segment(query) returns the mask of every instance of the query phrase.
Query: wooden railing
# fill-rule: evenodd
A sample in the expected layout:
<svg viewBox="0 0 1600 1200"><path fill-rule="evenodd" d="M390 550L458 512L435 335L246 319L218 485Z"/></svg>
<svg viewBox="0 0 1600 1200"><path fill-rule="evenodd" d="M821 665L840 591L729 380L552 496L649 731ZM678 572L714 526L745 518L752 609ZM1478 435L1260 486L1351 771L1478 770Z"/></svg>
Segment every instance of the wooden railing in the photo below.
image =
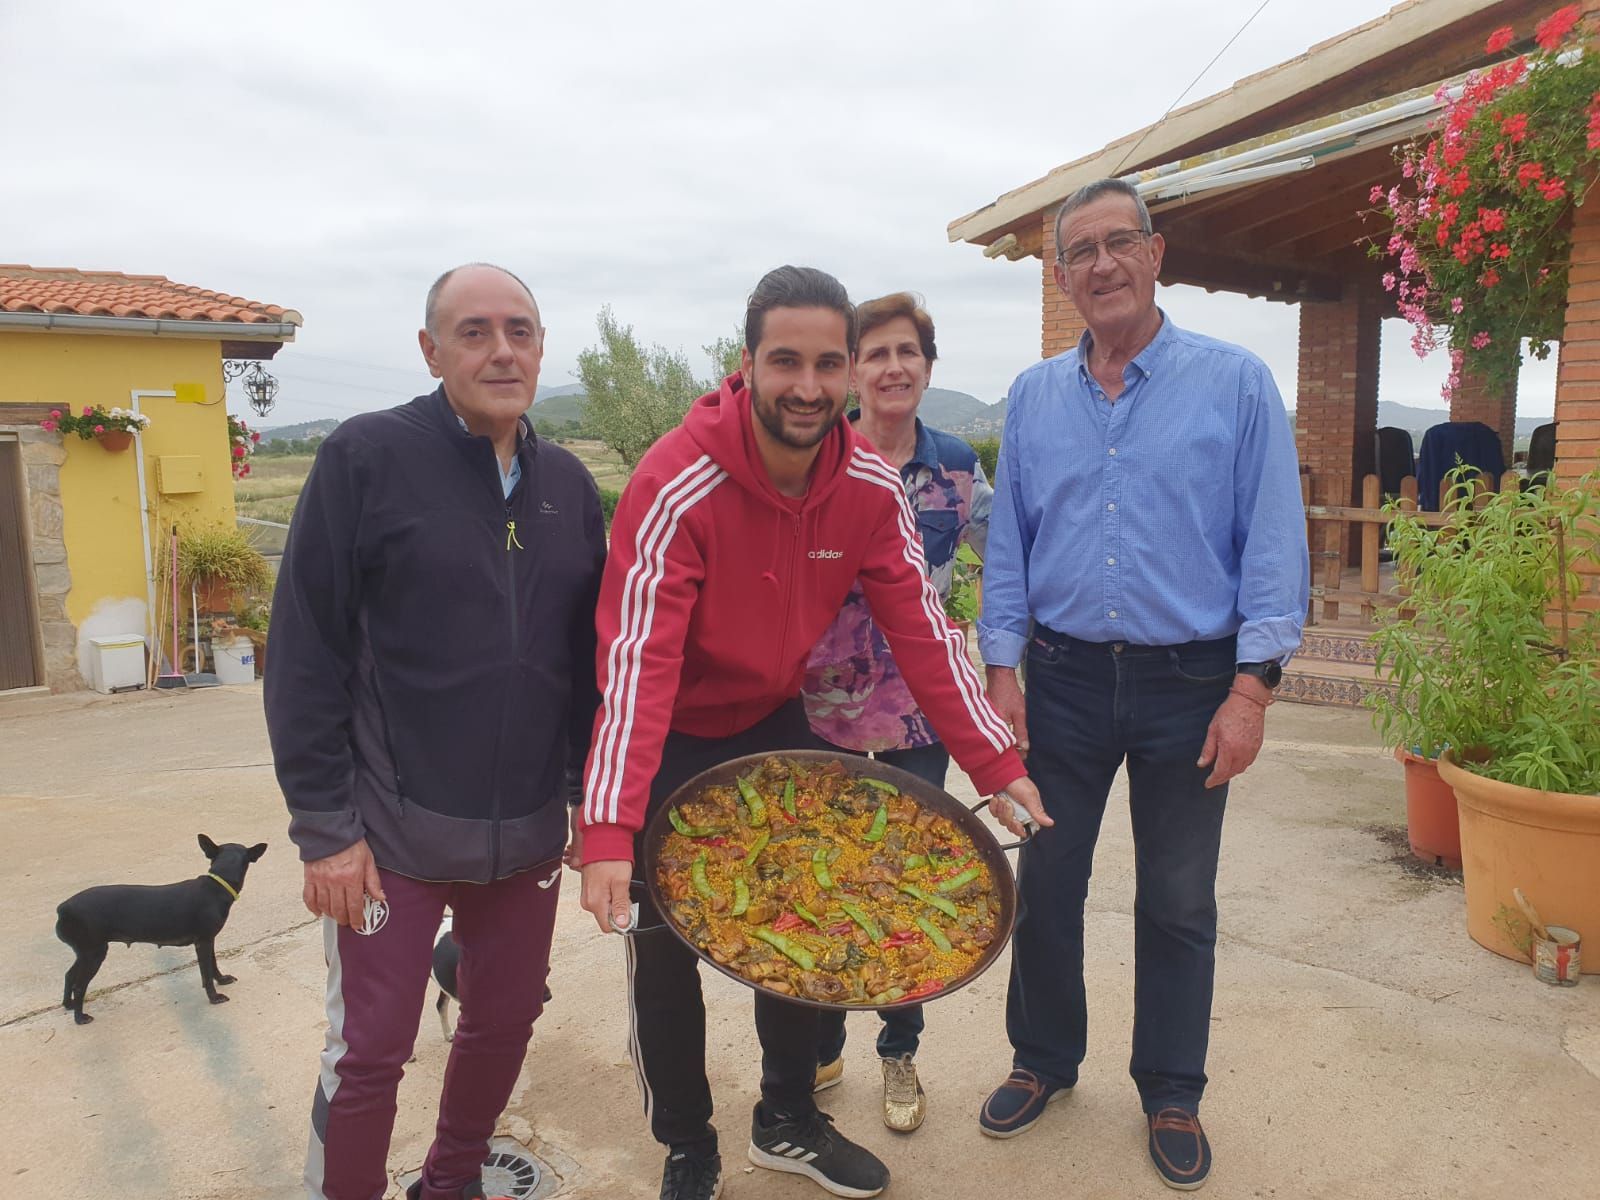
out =
<svg viewBox="0 0 1600 1200"><path fill-rule="evenodd" d="M1373 624L1377 607L1392 607L1402 602L1403 592L1392 579L1387 587L1382 584L1380 553L1389 516L1383 511L1379 478L1371 473L1362 479L1361 506L1349 506L1348 477L1301 475L1302 499L1306 510L1308 547L1311 560L1311 600L1307 615L1307 625L1340 621L1343 605L1355 609L1362 624ZM1399 506L1406 511L1417 511L1417 479L1409 475L1400 482ZM1348 586L1344 572L1350 542L1360 546L1360 572L1358 585ZM1510 470L1500 477L1499 488L1521 487L1521 476ZM1430 525L1447 525L1449 517L1438 512L1419 514ZM1479 496L1486 498L1491 489L1482 477L1476 482ZM1450 482L1447 478L1440 486L1440 508L1449 494Z"/></svg>

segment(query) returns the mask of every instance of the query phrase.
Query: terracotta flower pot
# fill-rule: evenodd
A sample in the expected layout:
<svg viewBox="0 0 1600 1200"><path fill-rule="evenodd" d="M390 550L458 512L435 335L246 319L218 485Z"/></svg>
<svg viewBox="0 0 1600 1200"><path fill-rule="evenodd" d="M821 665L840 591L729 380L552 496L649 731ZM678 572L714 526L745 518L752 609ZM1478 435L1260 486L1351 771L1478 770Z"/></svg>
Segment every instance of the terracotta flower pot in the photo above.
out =
<svg viewBox="0 0 1600 1200"><path fill-rule="evenodd" d="M124 430L109 430L103 433L96 434L95 439L103 449L109 452L119 452L126 451L132 443L134 434L130 431Z"/></svg>
<svg viewBox="0 0 1600 1200"><path fill-rule="evenodd" d="M1413 855L1428 863L1453 869L1462 868L1460 828L1456 796L1450 785L1442 781L1435 761L1411 753L1402 747L1396 749L1395 756L1404 768L1408 839Z"/></svg>
<svg viewBox="0 0 1600 1200"><path fill-rule="evenodd" d="M1540 791L1488 779L1461 767L1448 750L1439 762L1439 774L1454 790L1459 803L1461 841L1469 934L1478 944L1509 958L1527 962L1527 956L1494 921L1501 909L1517 912L1513 888L1520 888L1545 921L1576 930L1589 945L1600 944L1600 807L1600 797ZM1587 973L1600 973L1600 954L1583 962Z"/></svg>
<svg viewBox="0 0 1600 1200"><path fill-rule="evenodd" d="M198 594L198 603L199 611L204 614L229 613L233 611L235 595L232 587L224 580L208 577L201 577L199 581Z"/></svg>

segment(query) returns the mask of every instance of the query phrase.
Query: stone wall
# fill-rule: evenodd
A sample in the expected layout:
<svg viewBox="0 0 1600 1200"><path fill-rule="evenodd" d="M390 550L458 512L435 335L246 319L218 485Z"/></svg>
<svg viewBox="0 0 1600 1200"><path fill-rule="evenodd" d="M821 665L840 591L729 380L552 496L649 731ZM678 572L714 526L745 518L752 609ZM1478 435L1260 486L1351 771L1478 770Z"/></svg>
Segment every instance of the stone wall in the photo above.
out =
<svg viewBox="0 0 1600 1200"><path fill-rule="evenodd" d="M45 685L56 691L78 690L86 686L77 664L77 630L67 616L66 597L72 585L64 537L64 521L59 476L66 454L60 435L42 430L36 424L10 425L0 423L0 430L17 433L20 445L29 519L28 535L36 585L36 604L43 642Z"/></svg>

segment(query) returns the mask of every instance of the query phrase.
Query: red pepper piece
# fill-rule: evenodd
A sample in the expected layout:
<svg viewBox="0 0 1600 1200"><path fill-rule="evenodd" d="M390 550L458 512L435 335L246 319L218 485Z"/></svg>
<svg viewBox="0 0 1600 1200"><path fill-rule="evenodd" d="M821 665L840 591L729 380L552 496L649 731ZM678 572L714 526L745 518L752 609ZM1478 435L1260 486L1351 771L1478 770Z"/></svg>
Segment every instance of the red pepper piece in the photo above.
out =
<svg viewBox="0 0 1600 1200"><path fill-rule="evenodd" d="M798 914L791 912L786 912L773 921L772 928L774 932L785 932L806 926L806 922Z"/></svg>
<svg viewBox="0 0 1600 1200"><path fill-rule="evenodd" d="M728 839L723 836L713 836L693 839L695 844L712 847L725 847L728 843Z"/></svg>
<svg viewBox="0 0 1600 1200"><path fill-rule="evenodd" d="M851 932L854 927L851 922L845 921L826 928L825 933L830 936L842 936Z"/></svg>
<svg viewBox="0 0 1600 1200"><path fill-rule="evenodd" d="M923 940L924 936L920 931L913 930L894 933L888 935L881 944L885 948L903 947Z"/></svg>
<svg viewBox="0 0 1600 1200"><path fill-rule="evenodd" d="M944 981L933 979L925 982L902 997L902 1001L908 1001L922 999L943 989Z"/></svg>

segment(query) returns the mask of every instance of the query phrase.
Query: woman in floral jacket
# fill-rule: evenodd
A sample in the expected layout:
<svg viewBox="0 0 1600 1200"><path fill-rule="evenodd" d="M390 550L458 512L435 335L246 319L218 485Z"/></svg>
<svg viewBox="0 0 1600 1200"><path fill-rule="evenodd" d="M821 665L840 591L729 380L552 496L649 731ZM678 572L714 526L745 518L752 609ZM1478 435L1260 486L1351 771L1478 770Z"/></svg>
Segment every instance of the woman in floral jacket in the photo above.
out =
<svg viewBox="0 0 1600 1200"><path fill-rule="evenodd" d="M985 547L992 491L972 447L956 436L926 427L916 416L936 355L934 324L916 296L899 292L861 304L856 381L860 410L850 415L858 430L901 475L918 525L931 579L943 600L950 592L958 547L965 541L981 556ZM847 598L837 619L817 643L807 664L803 695L813 733L846 753L869 754L942 787L950 755L914 701L857 587ZM927 1107L913 1062L923 1024L921 1006L886 1013L877 1045L883 1063L885 1124L907 1133L921 1125ZM843 1013L824 1016L816 1089L832 1086L841 1078L845 1034Z"/></svg>

